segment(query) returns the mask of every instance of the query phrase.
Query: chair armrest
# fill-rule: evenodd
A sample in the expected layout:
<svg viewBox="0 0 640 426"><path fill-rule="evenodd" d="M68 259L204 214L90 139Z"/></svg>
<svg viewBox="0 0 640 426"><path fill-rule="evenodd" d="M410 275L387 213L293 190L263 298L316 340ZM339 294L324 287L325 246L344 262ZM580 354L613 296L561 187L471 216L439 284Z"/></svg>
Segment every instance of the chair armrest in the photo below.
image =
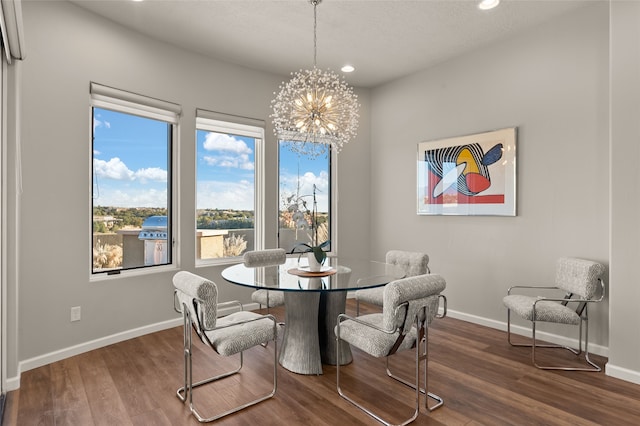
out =
<svg viewBox="0 0 640 426"><path fill-rule="evenodd" d="M600 294L602 295L597 299L578 299L556 298L550 298L546 297L538 296L536 302L535 300L534 305L539 302L542 301L548 301L563 302L574 303L572 302L584 303L599 302L603 300L604 296L604 294Z"/></svg>
<svg viewBox="0 0 640 426"><path fill-rule="evenodd" d="M365 287L362 289L368 289L366 285L372 282L376 283L380 283L381 279L385 279L388 277L385 275L377 275L373 276L370 276L362 278L359 278L356 282L357 286L364 285ZM374 288L378 288L376 287L371 287ZM382 287L384 286L379 286Z"/></svg>
<svg viewBox="0 0 640 426"><path fill-rule="evenodd" d="M435 318L439 318L440 319L446 317L447 311L447 299L445 295L440 294L438 295L439 299L443 300L443 312L441 315L437 313L436 314ZM439 309L440 304L438 302L438 311Z"/></svg>
<svg viewBox="0 0 640 426"><path fill-rule="evenodd" d="M223 302L217 304L217 308L219 309L221 308L225 308L233 306L238 306L240 311L243 311L243 307L242 303L236 300L231 301Z"/></svg>
<svg viewBox="0 0 640 426"><path fill-rule="evenodd" d="M177 294L177 290L174 290L174 310L178 313L183 313L181 308L180 305Z"/></svg>
<svg viewBox="0 0 640 426"><path fill-rule="evenodd" d="M533 289L554 290L558 290L558 287L554 286L534 286L516 285L518 286L513 286L509 288L507 294L510 295L512 290L515 289Z"/></svg>
<svg viewBox="0 0 640 426"><path fill-rule="evenodd" d="M212 331L219 330L239 325L248 323L265 319L270 319L274 323L274 327L277 327L277 321L275 317L271 314L266 314L259 317L244 320L225 325L221 326L217 326L213 328L209 329L204 329L204 331Z"/></svg>
<svg viewBox="0 0 640 426"><path fill-rule="evenodd" d="M580 299L558 298L553 298L538 296L536 302L534 302L534 305L540 301L545 301L568 302L575 302L584 303L599 302L603 300L605 295L604 281L600 278L598 278L601 288L600 297L597 299Z"/></svg>
<svg viewBox="0 0 640 426"><path fill-rule="evenodd" d="M234 300L234 301L221 302L216 304L217 318L222 318L226 316L236 312L236 311L228 313L224 315L219 315L220 309L235 306L239 307L239 311L242 311L243 305L238 301ZM217 329L219 327L214 327L213 329L205 327L203 315L204 315L204 310L201 306L203 302L202 300L197 298L193 298L198 307L197 311L199 326L205 331L209 331Z"/></svg>
<svg viewBox="0 0 640 426"><path fill-rule="evenodd" d="M390 330L385 329L376 326L368 322L360 320L358 317L352 317L348 315L344 314L339 314L337 320L338 330L341 322L345 320L351 320L355 322L387 334L394 334L398 329Z"/></svg>

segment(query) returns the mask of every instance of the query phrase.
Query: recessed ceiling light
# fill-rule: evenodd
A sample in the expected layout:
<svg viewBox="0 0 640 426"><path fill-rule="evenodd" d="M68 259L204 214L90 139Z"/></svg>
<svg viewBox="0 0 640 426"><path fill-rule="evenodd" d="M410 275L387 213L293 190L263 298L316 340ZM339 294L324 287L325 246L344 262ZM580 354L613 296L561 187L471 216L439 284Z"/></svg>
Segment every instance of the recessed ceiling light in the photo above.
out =
<svg viewBox="0 0 640 426"><path fill-rule="evenodd" d="M492 9L498 6L500 2L500 0L481 0L479 4L478 3L478 8L482 10L487 10Z"/></svg>
<svg viewBox="0 0 640 426"><path fill-rule="evenodd" d="M351 65L344 65L341 69L342 72L349 73L354 71L356 69Z"/></svg>

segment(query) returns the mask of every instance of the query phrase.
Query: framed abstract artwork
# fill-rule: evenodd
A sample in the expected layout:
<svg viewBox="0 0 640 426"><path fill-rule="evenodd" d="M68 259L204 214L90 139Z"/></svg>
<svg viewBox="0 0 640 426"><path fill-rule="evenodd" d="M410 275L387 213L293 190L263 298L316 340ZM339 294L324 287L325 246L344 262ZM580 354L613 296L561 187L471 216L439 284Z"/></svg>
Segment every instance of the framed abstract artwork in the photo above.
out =
<svg viewBox="0 0 640 426"><path fill-rule="evenodd" d="M417 178L417 214L422 215L483 215L516 216L516 150L517 128L513 127L488 132L418 143Z"/></svg>

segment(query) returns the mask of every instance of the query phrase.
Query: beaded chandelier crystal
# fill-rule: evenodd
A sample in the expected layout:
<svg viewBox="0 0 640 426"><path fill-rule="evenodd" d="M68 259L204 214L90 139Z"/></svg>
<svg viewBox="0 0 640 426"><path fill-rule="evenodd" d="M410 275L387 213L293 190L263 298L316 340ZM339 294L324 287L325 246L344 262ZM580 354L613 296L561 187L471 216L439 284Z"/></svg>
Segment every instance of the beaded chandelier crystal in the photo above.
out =
<svg viewBox="0 0 640 426"><path fill-rule="evenodd" d="M291 148L294 152L314 157L324 154L331 148L337 153L342 149L343 145L356 136L359 116L357 96L344 80L330 70L323 71L316 67L317 49L317 30L316 7L322 0L308 0L314 7L314 66L312 70L302 70L291 73L293 79L280 85L280 91L272 102L273 113L271 114L275 135L281 140L292 141Z"/></svg>

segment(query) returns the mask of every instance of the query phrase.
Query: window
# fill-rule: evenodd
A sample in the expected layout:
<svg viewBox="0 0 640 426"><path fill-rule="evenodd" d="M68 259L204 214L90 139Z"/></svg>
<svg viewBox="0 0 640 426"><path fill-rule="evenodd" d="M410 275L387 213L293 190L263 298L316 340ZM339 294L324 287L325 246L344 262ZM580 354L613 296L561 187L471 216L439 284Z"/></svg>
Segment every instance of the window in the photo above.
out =
<svg viewBox="0 0 640 426"><path fill-rule="evenodd" d="M180 106L166 102L92 83L91 88L92 112L92 224L92 274L118 274L123 270L154 267L173 263L172 154L177 133L177 122Z"/></svg>
<svg viewBox="0 0 640 426"><path fill-rule="evenodd" d="M281 141L279 143L279 216L278 245L289 252L299 243L318 245L330 240L330 243L324 250L335 251L335 227L333 209L335 202L333 186L335 180L333 160L335 156L331 150L325 154L317 156L310 156L296 152L290 147L297 142Z"/></svg>
<svg viewBox="0 0 640 426"><path fill-rule="evenodd" d="M262 146L264 138L264 121L198 110L196 120L196 185L196 262L217 263L241 256L247 251L263 248L262 222L264 215L262 173Z"/></svg>

